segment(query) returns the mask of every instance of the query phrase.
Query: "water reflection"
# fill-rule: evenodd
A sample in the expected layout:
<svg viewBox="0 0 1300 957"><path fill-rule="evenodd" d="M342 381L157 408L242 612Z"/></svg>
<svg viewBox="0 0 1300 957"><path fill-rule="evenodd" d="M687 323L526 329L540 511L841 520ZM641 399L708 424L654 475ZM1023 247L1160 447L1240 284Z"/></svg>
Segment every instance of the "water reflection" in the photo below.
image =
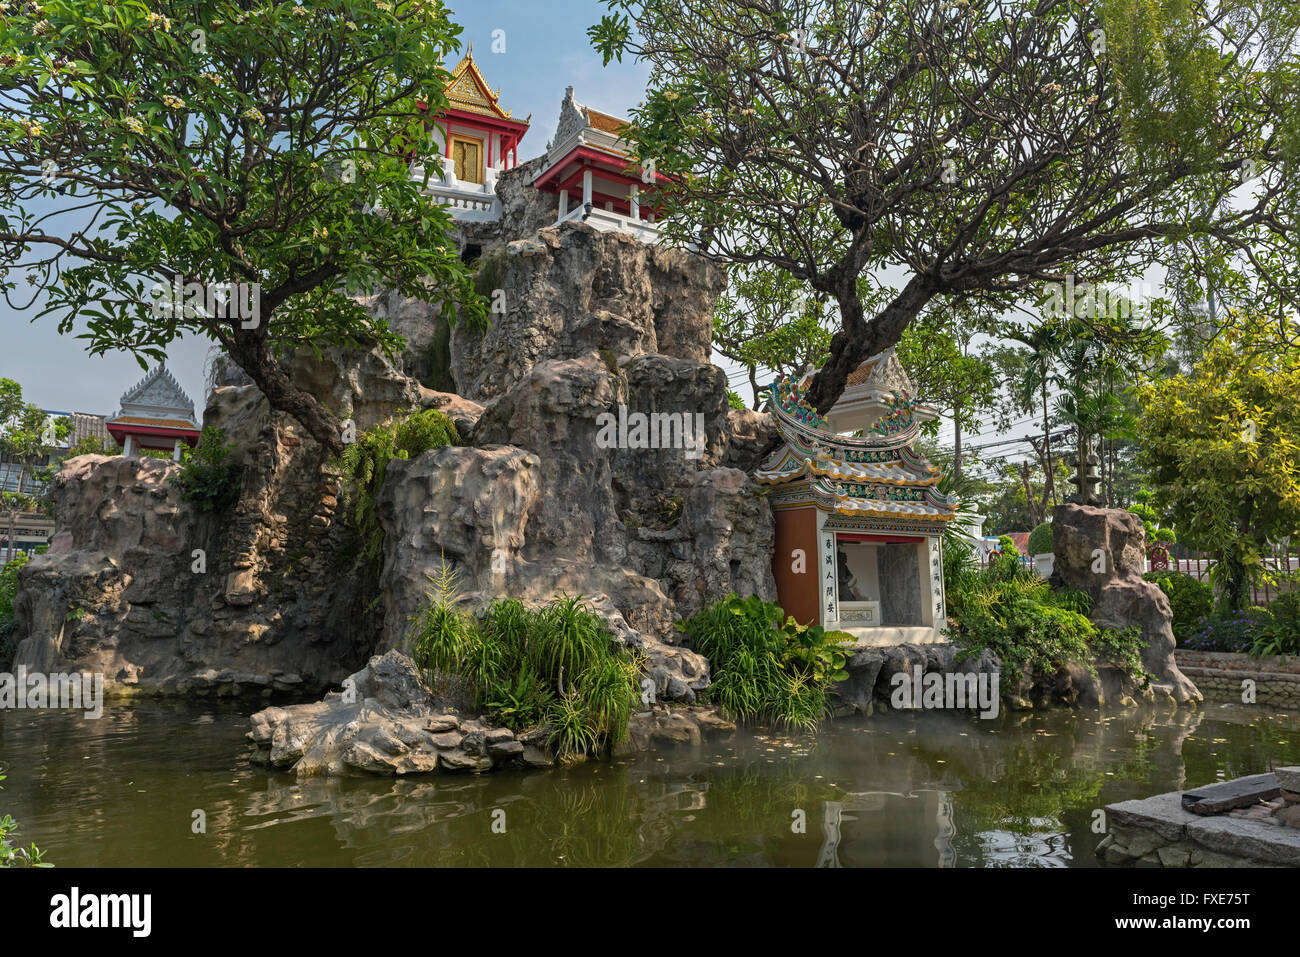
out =
<svg viewBox="0 0 1300 957"><path fill-rule="evenodd" d="M1117 715L1059 712L981 721L939 713L911 712L835 723L818 738L759 729L738 732L733 739L552 771L403 779L298 780L249 764L243 748L248 716L234 708L148 703L109 711L96 723L66 713L0 712L0 760L11 774L0 802L57 864L200 866L700 866L1096 866L1097 813L1105 804L1300 762L1300 716L1241 706L1212 705L1203 711ZM207 833L193 834L194 811L206 814Z"/></svg>

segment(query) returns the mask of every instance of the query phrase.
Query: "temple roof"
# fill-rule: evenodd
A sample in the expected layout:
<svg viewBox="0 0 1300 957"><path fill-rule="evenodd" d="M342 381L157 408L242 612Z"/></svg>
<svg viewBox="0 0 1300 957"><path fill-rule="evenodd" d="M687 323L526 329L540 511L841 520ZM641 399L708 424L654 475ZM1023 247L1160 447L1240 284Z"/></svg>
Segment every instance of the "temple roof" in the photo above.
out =
<svg viewBox="0 0 1300 957"><path fill-rule="evenodd" d="M116 418L128 417L161 418L170 420L180 418L192 421L195 415L195 405L164 365L160 364L133 387L121 396L121 408Z"/></svg>
<svg viewBox="0 0 1300 957"><path fill-rule="evenodd" d="M554 140L548 146L548 156L552 163L568 152L575 137L579 138L582 145L624 159L632 155L627 144L622 138L622 133L630 125L627 120L595 110L575 100L574 86L568 86L564 98ZM594 132L601 135L589 135Z"/></svg>
<svg viewBox="0 0 1300 957"><path fill-rule="evenodd" d="M453 70L445 91L451 108L501 119L512 119L512 111L504 110L499 104L500 88L493 92L473 60L472 47ZM531 115L521 123L528 125Z"/></svg>

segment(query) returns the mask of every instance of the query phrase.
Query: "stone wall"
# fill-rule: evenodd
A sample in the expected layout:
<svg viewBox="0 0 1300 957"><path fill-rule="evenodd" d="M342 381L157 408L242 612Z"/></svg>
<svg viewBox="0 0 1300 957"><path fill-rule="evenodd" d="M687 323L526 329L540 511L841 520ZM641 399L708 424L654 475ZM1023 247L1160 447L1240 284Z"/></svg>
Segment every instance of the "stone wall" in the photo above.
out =
<svg viewBox="0 0 1300 957"><path fill-rule="evenodd" d="M1243 679L1254 681L1254 704L1300 710L1300 659L1271 656L1259 659L1244 654L1180 650L1174 653L1180 670L1190 678L1208 699L1243 703Z"/></svg>

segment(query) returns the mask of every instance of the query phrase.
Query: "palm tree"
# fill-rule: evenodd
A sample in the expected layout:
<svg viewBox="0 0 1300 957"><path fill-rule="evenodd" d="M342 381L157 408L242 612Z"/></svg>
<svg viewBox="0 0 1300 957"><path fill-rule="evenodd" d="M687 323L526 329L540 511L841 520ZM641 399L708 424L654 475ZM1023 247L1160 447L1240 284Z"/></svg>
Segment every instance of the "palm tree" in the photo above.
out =
<svg viewBox="0 0 1300 957"><path fill-rule="evenodd" d="M1022 408L1032 410L1037 406L1042 416L1042 432L1045 452L1044 459L1047 464L1044 493L1054 506L1057 502L1052 468L1051 419L1049 412L1049 386L1056 378L1056 365L1060 352L1067 342L1065 324L1050 317L1044 317L1027 331L1013 326L1004 331L1005 337L1026 347L1015 352L1020 364L1020 375L1011 381L1012 393Z"/></svg>

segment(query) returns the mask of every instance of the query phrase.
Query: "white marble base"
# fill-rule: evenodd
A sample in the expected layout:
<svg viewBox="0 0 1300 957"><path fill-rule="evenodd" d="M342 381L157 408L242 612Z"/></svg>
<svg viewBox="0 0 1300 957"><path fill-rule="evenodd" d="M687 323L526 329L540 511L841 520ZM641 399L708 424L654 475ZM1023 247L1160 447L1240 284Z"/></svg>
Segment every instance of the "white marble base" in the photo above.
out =
<svg viewBox="0 0 1300 957"><path fill-rule="evenodd" d="M949 644L949 640L930 626L879 626L877 627L838 627L831 630L842 630L854 636L857 640L856 647L881 647L905 644L918 645Z"/></svg>

